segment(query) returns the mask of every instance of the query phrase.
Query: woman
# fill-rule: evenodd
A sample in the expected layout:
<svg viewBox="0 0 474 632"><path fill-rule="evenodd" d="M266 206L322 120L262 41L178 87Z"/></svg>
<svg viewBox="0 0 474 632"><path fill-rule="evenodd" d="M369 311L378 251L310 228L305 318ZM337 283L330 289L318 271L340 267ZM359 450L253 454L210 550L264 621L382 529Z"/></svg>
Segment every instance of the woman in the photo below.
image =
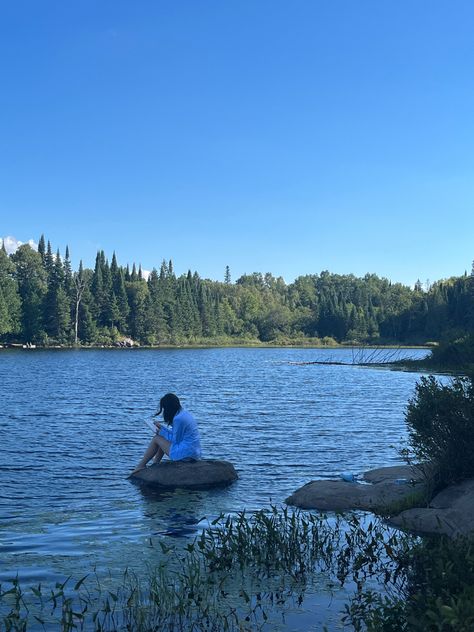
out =
<svg viewBox="0 0 474 632"><path fill-rule="evenodd" d="M132 475L145 468L148 462L154 457L154 463L159 463L165 454L175 461L190 459L199 459L201 455L200 439L196 421L192 415L182 407L179 399L175 394L169 393L160 399L160 409L156 415L163 413L163 419L172 429L166 428L156 422L157 433L153 438L143 457L131 474Z"/></svg>

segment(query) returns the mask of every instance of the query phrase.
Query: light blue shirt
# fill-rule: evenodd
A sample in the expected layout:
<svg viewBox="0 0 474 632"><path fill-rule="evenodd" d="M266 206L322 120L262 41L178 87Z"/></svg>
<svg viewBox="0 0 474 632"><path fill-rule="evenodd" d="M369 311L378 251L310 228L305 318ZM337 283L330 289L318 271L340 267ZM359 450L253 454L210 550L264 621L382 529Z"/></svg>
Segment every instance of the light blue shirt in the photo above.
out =
<svg viewBox="0 0 474 632"><path fill-rule="evenodd" d="M175 415L171 428L161 428L159 434L171 442L170 455L170 459L175 461L187 459L201 459L201 449L199 433L195 418L186 410L182 409Z"/></svg>

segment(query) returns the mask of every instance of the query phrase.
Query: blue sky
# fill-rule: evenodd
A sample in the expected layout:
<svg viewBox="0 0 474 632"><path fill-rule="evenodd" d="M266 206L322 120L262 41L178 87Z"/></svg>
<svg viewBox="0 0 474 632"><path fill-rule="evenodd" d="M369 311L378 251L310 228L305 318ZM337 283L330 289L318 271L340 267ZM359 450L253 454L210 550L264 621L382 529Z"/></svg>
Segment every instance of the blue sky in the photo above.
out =
<svg viewBox="0 0 474 632"><path fill-rule="evenodd" d="M115 249L120 264L135 261L148 270L171 257L178 273L196 269L203 277L222 279L228 264L234 280L244 273L269 271L290 283L296 276L325 270L362 275L369 271L407 284L462 274L474 260L474 5L471 1L371 0L267 0L176 0L44 2L18 0L0 5L0 139L0 235L37 241L41 233L63 252L68 243L74 264L92 265L99 247L110 257Z"/></svg>

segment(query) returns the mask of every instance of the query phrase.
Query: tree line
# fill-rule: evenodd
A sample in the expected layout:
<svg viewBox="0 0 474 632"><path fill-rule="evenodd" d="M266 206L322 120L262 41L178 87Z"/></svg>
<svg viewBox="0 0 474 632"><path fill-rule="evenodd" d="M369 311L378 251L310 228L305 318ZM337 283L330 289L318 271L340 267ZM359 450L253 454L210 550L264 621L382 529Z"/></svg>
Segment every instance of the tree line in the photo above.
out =
<svg viewBox="0 0 474 632"><path fill-rule="evenodd" d="M40 344L82 345L115 344L126 336L143 345L178 344L207 342L254 341L282 343L307 341L406 344L457 338L474 329L474 273L439 281L426 288L418 281L413 288L370 274L360 277L323 272L299 277L290 285L268 273L245 274L232 283L228 265L222 282L201 278L197 272L176 276L172 261L163 261L159 269L154 268L145 280L140 266L120 266L114 253L110 262L102 250L97 253L94 269L84 268L82 263L73 271L68 247L63 257L41 235L37 251L25 244L8 256L4 244L0 250L0 343L16 342Z"/></svg>

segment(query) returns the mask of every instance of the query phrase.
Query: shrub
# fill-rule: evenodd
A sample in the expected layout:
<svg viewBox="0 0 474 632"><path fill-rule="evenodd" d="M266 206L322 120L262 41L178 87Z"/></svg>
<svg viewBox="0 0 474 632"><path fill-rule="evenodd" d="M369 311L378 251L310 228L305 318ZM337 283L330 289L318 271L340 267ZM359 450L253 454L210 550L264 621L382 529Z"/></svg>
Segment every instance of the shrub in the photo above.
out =
<svg viewBox="0 0 474 632"><path fill-rule="evenodd" d="M415 395L408 403L406 418L409 435L409 450L417 461L428 464L429 468L433 473L435 490L462 479L474 476L474 386L472 378L460 377L453 379L450 384L441 384L434 376L422 377L417 385Z"/></svg>
<svg viewBox="0 0 474 632"><path fill-rule="evenodd" d="M464 368L470 370L474 367L474 335L470 334L456 339L443 342L437 347L432 349L431 363L438 366L443 366L449 368Z"/></svg>
<svg viewBox="0 0 474 632"><path fill-rule="evenodd" d="M463 537L452 540L446 537L437 537L420 541L406 550L396 548L389 552L395 568L391 572L391 579L399 586L399 590L387 595L383 595L372 590L364 590L346 607L347 617L357 632L458 632L471 632L474 628L474 539L470 537Z"/></svg>

